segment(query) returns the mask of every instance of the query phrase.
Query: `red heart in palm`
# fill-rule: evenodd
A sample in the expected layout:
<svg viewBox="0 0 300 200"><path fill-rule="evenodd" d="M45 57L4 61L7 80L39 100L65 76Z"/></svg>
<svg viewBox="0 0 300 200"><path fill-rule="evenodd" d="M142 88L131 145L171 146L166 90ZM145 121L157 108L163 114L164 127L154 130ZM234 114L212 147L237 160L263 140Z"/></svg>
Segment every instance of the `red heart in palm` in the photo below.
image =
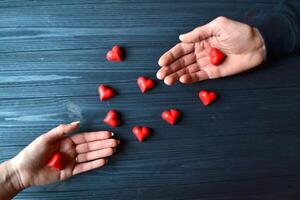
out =
<svg viewBox="0 0 300 200"><path fill-rule="evenodd" d="M48 166L53 168L57 170L62 170L64 167L64 157L63 153L59 152L55 152L50 159L47 164Z"/></svg>
<svg viewBox="0 0 300 200"><path fill-rule="evenodd" d="M220 51L219 49L215 48L211 48L209 53L210 57L210 60L211 64L215 65L219 65L225 58L225 54Z"/></svg>

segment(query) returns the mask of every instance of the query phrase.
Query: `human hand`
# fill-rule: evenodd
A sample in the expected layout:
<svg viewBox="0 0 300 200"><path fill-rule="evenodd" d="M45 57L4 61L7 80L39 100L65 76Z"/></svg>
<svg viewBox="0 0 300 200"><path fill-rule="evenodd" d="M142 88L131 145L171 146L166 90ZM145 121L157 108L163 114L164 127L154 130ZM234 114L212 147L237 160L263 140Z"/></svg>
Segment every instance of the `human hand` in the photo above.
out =
<svg viewBox="0 0 300 200"><path fill-rule="evenodd" d="M79 126L79 122L75 122L70 124L61 125L40 136L20 152L17 156L10 160L10 163L18 176L19 183L24 189L31 186L47 184L66 179L77 174L101 167L108 161L103 158L110 156L115 152L115 147L121 142L111 138L114 135L110 132L106 131L90 132L77 134L70 136L65 135L75 131ZM58 151L64 153L64 161L65 165L63 170L59 171L46 165L52 155Z"/></svg>
<svg viewBox="0 0 300 200"><path fill-rule="evenodd" d="M264 41L261 35L257 29L248 25L223 17L218 17L206 25L195 28L193 31L179 36L179 40L183 41L172 48L160 57L158 63L161 67L157 73L157 78L164 81L166 85L171 85L179 80L182 83L192 83L209 79L214 79L233 75L250 69L262 63L265 57L266 51ZM225 60L219 65L215 66L210 63L209 51L213 46L223 52L226 56Z"/></svg>

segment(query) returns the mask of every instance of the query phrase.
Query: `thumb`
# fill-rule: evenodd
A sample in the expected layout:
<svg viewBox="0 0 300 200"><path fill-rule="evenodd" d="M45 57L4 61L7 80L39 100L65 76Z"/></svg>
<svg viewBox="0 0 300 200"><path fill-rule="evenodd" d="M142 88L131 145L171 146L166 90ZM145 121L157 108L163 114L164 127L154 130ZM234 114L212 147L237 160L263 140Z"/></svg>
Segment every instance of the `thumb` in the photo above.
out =
<svg viewBox="0 0 300 200"><path fill-rule="evenodd" d="M198 27L191 31L187 33L183 34L180 35L179 38L182 42L188 43L201 42L199 41L204 40L212 36L213 36L213 28L212 23L208 23L208 24Z"/></svg>
<svg viewBox="0 0 300 200"><path fill-rule="evenodd" d="M69 134L73 132L80 127L80 122L78 121L68 124L62 124L52 129L48 132L44 134L44 138L49 142L52 142L62 138L65 137L66 134Z"/></svg>

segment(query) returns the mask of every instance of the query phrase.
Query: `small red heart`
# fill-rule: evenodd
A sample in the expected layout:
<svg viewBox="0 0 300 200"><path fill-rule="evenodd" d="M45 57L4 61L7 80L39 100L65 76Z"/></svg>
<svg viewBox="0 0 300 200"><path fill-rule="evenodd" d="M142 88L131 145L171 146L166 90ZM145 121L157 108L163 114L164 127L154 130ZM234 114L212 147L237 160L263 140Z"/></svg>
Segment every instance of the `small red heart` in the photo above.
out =
<svg viewBox="0 0 300 200"><path fill-rule="evenodd" d="M108 61L112 61L121 62L123 59L123 53L122 49L119 45L115 45L111 50L107 52L106 57L106 58Z"/></svg>
<svg viewBox="0 0 300 200"><path fill-rule="evenodd" d="M206 106L213 102L217 97L217 94L215 92L203 90L199 92L199 97L203 104Z"/></svg>
<svg viewBox="0 0 300 200"><path fill-rule="evenodd" d="M154 87L155 83L155 81L149 78L142 76L140 76L137 80L138 85L142 93L144 93L148 91L149 90Z"/></svg>
<svg viewBox="0 0 300 200"><path fill-rule="evenodd" d="M150 128L143 126L134 126L132 130L133 133L139 141L140 142L144 141L150 134L151 132Z"/></svg>
<svg viewBox="0 0 300 200"><path fill-rule="evenodd" d="M169 123L169 124L174 125L180 116L181 114L179 110L175 109L169 109L171 110L167 110L163 112L162 113L162 119L163 119Z"/></svg>
<svg viewBox="0 0 300 200"><path fill-rule="evenodd" d="M114 92L116 91L114 90L109 87L105 85L100 85L98 88L99 93L100 97L100 100L103 101L109 99L113 97L118 93Z"/></svg>
<svg viewBox="0 0 300 200"><path fill-rule="evenodd" d="M47 164L50 167L52 167L57 170L62 170L64 167L64 157L63 153L59 152L55 152L50 159Z"/></svg>
<svg viewBox="0 0 300 200"><path fill-rule="evenodd" d="M219 49L215 48L211 48L209 53L210 57L210 60L211 64L215 65L219 65L225 58L225 54L220 51Z"/></svg>
<svg viewBox="0 0 300 200"><path fill-rule="evenodd" d="M103 121L107 124L112 127L116 127L120 125L121 124L120 117L119 113L115 110L110 110L107 114Z"/></svg>

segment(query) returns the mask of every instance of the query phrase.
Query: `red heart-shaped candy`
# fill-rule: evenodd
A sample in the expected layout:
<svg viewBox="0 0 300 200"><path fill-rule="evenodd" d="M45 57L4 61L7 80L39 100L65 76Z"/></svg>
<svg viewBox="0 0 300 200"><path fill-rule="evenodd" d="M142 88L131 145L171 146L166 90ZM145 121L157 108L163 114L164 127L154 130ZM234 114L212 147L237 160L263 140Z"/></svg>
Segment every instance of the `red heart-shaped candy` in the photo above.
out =
<svg viewBox="0 0 300 200"><path fill-rule="evenodd" d="M140 142L144 141L150 134L151 132L150 128L143 126L134 126L132 130L133 133L139 141Z"/></svg>
<svg viewBox="0 0 300 200"><path fill-rule="evenodd" d="M213 102L217 97L217 94L215 93L216 92L203 90L199 92L199 97L203 104L206 106Z"/></svg>
<svg viewBox="0 0 300 200"><path fill-rule="evenodd" d="M219 65L225 58L225 54L220 51L219 49L215 48L211 48L209 53L210 57L210 60L211 64L215 65Z"/></svg>
<svg viewBox="0 0 300 200"><path fill-rule="evenodd" d="M59 152L55 152L49 160L47 164L48 166L53 168L57 170L62 170L64 167L64 157L63 153Z"/></svg>
<svg viewBox="0 0 300 200"><path fill-rule="evenodd" d="M122 49L119 45L115 45L111 50L107 52L106 57L107 60L110 61L114 61L119 62L123 60L123 53Z"/></svg>
<svg viewBox="0 0 300 200"><path fill-rule="evenodd" d="M116 127L120 125L121 124L120 117L119 113L115 110L110 110L107 114L103 121L107 124L112 127Z"/></svg>
<svg viewBox="0 0 300 200"><path fill-rule="evenodd" d="M149 78L142 76L140 76L137 80L138 85L142 93L144 93L148 91L149 90L154 87L155 83L155 81Z"/></svg>
<svg viewBox="0 0 300 200"><path fill-rule="evenodd" d="M116 94L115 90L114 90L109 87L105 85L100 85L98 89L100 97L100 100L103 101L111 98L115 96Z"/></svg>
<svg viewBox="0 0 300 200"><path fill-rule="evenodd" d="M162 119L163 119L169 123L169 124L174 125L180 116L181 114L179 110L175 109L169 109L171 110L167 110L163 112L162 113Z"/></svg>

